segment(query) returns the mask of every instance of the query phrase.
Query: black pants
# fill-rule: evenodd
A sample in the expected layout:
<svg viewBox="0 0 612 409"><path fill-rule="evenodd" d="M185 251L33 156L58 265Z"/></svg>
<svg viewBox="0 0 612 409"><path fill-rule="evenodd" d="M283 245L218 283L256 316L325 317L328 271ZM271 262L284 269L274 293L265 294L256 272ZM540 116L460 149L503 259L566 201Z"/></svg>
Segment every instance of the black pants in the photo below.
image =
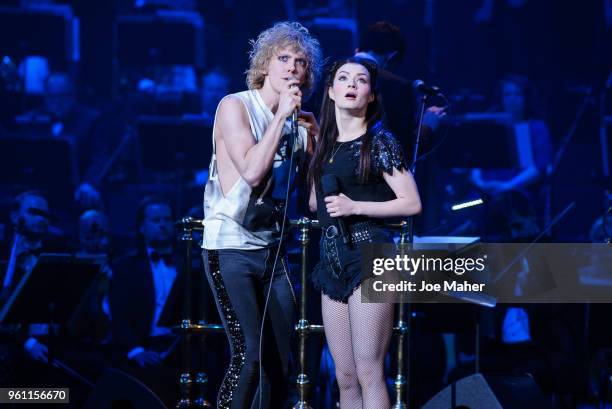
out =
<svg viewBox="0 0 612 409"><path fill-rule="evenodd" d="M254 250L205 250L203 255L206 273L222 320L228 337L232 356L228 370L219 391L217 406L222 409L278 409L284 407L287 393L291 349L290 342L296 305L286 267L286 261L282 252L272 272L276 248ZM260 338L265 309L265 325L263 331L263 338ZM271 285L271 290L267 304L266 299ZM260 341L263 349L260 355ZM260 383L260 370L262 378Z"/></svg>

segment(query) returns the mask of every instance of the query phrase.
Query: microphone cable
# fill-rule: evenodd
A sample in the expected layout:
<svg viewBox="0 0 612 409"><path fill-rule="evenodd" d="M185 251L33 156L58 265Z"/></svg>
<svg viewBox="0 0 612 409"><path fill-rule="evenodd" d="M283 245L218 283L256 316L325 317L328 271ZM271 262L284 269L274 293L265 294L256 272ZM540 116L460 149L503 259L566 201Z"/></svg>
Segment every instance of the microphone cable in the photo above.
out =
<svg viewBox="0 0 612 409"><path fill-rule="evenodd" d="M290 155L287 181L287 185L283 215L280 232L280 238L278 243L274 260L272 267L270 281L268 287L261 320L259 343L259 384L258 388L259 392L259 409L262 408L263 391L262 387L263 373L263 360L262 347L266 313L271 293L275 270L279 257L282 246L286 224L290 193L291 183L291 179L293 168L293 161L295 149L295 144L299 136L297 121L292 120L291 135L287 147L291 150ZM283 266L289 285L294 302L297 306L297 301L288 274L287 269ZM264 266L264 278L265 276L265 269L267 265L267 257ZM296 113L292 114L292 119L296 119L297 108Z"/></svg>

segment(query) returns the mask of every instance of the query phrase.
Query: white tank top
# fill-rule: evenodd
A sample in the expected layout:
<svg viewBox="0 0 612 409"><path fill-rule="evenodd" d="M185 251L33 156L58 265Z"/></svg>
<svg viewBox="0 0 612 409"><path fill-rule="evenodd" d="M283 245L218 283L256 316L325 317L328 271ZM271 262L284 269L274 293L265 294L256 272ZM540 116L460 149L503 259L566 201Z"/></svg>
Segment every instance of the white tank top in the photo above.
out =
<svg viewBox="0 0 612 409"><path fill-rule="evenodd" d="M251 203L257 202L250 196L259 196L263 193L254 191L250 186L241 176L224 196L218 176L216 158L215 134L217 114L215 114L212 136L213 149L209 170L209 178L206 185L204 195L204 230L202 247L209 250L224 249L261 249L275 244L279 237L278 231L271 229L260 231L251 231L244 227L244 220ZM265 131L272 120L274 115L266 105L257 90L248 90L231 95L240 99L244 105L248 114L251 131L256 143L262 139ZM279 189L287 186L287 181L289 158L287 151L287 139L291 132L291 122L287 120L282 130L283 136L274 160L270 177L272 185L262 194L279 199L285 199L286 189ZM307 138L306 128L298 127L298 139L294 145L293 171L303 160ZM225 143L231 143L231 135L225 135ZM267 182L263 181L259 186L266 186Z"/></svg>

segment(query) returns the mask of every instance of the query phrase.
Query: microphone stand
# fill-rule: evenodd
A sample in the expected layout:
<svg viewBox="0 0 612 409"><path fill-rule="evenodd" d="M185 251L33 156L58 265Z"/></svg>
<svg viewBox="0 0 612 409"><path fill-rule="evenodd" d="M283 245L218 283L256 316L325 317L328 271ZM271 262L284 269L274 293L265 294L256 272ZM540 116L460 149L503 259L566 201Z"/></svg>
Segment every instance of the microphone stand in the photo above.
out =
<svg viewBox="0 0 612 409"><path fill-rule="evenodd" d="M420 108L418 125L414 148L413 151L412 160L410 168L411 173L415 176L417 157L418 159L418 151L421 135L426 104L427 100L427 95L423 94L420 99ZM411 232L410 241L412 242L413 237Z"/></svg>
<svg viewBox="0 0 612 409"><path fill-rule="evenodd" d="M571 125L569 130L561 142L556 152L552 162L547 166L544 181L544 198L545 202L544 215L544 225L549 227L544 231L549 237L551 234L550 230L552 227L551 219L552 217L552 179L569 144L572 140L579 123L585 112L587 107L593 102L593 99L590 92L585 96Z"/></svg>
<svg viewBox="0 0 612 409"><path fill-rule="evenodd" d="M412 306L409 302L404 311L404 298L402 294L398 307L398 315L396 328L398 332L397 348L397 375L394 383L396 394L393 409L405 409L409 407L413 407L410 379L411 367L410 353L411 349L411 332ZM416 172L416 166L426 104L427 102L427 95L423 94L420 99L420 107L418 125L414 146L410 168L413 177ZM405 228L401 237L400 244L401 253L403 253L407 244L411 250L414 238L414 224L413 217L409 217L406 223ZM404 374L404 341L407 340L407 348L406 353L407 359L405 375ZM408 399L408 407L404 401L404 395L407 391Z"/></svg>

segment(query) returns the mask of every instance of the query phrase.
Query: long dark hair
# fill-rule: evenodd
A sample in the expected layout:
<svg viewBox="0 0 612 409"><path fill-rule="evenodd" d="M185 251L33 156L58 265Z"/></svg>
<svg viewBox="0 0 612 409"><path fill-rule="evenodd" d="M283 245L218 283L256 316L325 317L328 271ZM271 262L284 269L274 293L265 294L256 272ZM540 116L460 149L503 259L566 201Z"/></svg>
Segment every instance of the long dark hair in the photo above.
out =
<svg viewBox="0 0 612 409"><path fill-rule="evenodd" d="M320 180L324 161L328 159L334 144L338 136L338 129L335 114L335 103L329 96L328 91L333 85L335 75L339 68L348 63L353 63L361 65L366 68L370 76L370 89L375 98L367 105L366 116L367 131L362 140L358 172L362 183L368 179L370 172L370 160L372 135L370 131L382 118L382 99L379 92L377 82L377 70L375 65L366 61L353 58L336 61L328 72L325 80L324 93L320 114L320 131L319 140L314 152L309 168L308 177L308 184L311 188L314 183Z"/></svg>
<svg viewBox="0 0 612 409"><path fill-rule="evenodd" d="M543 118L541 106L539 105L538 96L535 88L527 77L517 74L509 74L498 80L496 95L496 98L500 106L494 108L503 110L503 89L505 85L509 83L517 86L520 90L523 96L524 104L523 113L523 117L525 120L532 119L536 119Z"/></svg>

